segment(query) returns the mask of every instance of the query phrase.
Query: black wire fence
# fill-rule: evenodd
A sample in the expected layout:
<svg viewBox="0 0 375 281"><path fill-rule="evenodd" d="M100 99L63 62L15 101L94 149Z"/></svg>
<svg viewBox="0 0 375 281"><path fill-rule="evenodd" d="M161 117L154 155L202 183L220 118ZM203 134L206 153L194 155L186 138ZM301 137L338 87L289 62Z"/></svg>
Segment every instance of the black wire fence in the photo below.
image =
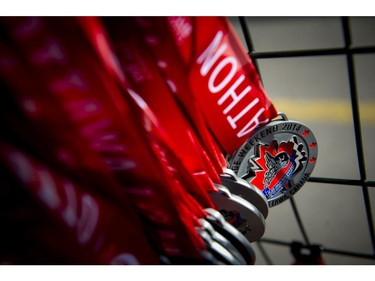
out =
<svg viewBox="0 0 375 281"><path fill-rule="evenodd" d="M372 245L372 254L349 251L342 249L331 248L327 245L321 245L321 253L327 253L375 260L375 240L374 221L372 213L369 191L369 187L375 187L375 181L368 179L366 172L365 157L362 136L359 107L354 62L354 55L359 54L375 54L375 46L367 47L354 47L352 43L352 37L350 27L350 18L346 17L341 18L341 25L344 42L344 46L339 48L309 49L290 51L255 52L250 30L245 17L239 17L240 26L242 30L246 46L249 51L249 55L257 68L260 75L258 60L277 58L308 57L319 56L342 55L346 57L346 62L350 92L350 98L356 148L357 163L359 171L359 179L351 179L324 177L310 177L309 182L330 184L335 185L346 185L362 189L363 197L363 203L365 207L368 229ZM265 260L268 264L273 264L272 259L263 246L263 242L288 247L290 247L294 241L284 241L276 239L262 238L257 243L259 249ZM295 202L295 199L291 198L290 203L303 239L303 245L307 247L312 246L304 225L302 218Z"/></svg>

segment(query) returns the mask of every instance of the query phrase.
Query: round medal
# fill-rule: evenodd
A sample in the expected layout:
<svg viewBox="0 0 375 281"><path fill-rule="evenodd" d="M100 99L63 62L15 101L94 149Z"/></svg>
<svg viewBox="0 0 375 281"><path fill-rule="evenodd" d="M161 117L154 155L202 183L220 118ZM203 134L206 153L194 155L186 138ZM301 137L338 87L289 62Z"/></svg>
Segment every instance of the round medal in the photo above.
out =
<svg viewBox="0 0 375 281"><path fill-rule="evenodd" d="M256 256L254 250L252 246L245 236L240 232L232 225L226 221L223 215L219 211L209 208L204 209L207 213L205 218L213 227L217 232L221 234L225 237L239 250L241 254L245 259L247 264L251 265L255 264Z"/></svg>
<svg viewBox="0 0 375 281"><path fill-rule="evenodd" d="M263 216L259 210L253 205L244 199L236 195L231 193L225 186L219 185L215 185L219 192L210 192L209 195L219 211L224 217L226 221L232 225L246 237L248 241L253 242L260 239L263 235L265 231L265 220Z"/></svg>
<svg viewBox="0 0 375 281"><path fill-rule="evenodd" d="M261 191L253 185L250 184L246 181L240 178L235 174L233 170L229 169L224 169L224 173L220 175L220 180L221 178L222 183L231 193L241 197L253 205L261 212L265 219L267 218L269 209L267 199Z"/></svg>
<svg viewBox="0 0 375 281"><path fill-rule="evenodd" d="M300 189L310 176L316 163L318 148L315 137L311 130L305 125L297 121L287 120L286 115L280 114L282 118L273 121L255 131L251 137L228 159L229 167L241 178L252 184L262 191L266 197L270 208L271 207L278 205L291 197Z"/></svg>

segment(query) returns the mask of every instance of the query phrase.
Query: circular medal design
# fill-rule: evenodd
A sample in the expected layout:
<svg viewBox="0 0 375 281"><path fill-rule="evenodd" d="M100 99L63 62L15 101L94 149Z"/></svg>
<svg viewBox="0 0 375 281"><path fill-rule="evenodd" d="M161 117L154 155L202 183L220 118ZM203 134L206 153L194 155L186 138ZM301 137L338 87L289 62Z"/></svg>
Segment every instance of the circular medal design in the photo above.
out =
<svg viewBox="0 0 375 281"><path fill-rule="evenodd" d="M281 115L284 119L273 121L255 131L251 137L229 158L229 167L241 178L260 189L266 197L270 208L277 205L293 196L304 184L310 176L315 166L318 149L317 143L314 135L308 127L298 121L287 120L285 115Z"/></svg>

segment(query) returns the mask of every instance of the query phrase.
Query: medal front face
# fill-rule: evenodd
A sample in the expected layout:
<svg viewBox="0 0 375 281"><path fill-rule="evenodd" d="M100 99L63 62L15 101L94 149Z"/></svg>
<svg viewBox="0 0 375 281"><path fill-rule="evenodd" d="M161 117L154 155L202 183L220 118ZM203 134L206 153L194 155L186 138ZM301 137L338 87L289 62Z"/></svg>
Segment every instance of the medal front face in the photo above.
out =
<svg viewBox="0 0 375 281"><path fill-rule="evenodd" d="M229 159L229 167L241 178L252 184L262 191L266 197L270 208L277 205L291 197L300 189L310 176L314 168L316 162L318 149L315 137L311 130L301 123L294 121L280 120L282 121L273 121L265 126L258 129Z"/></svg>

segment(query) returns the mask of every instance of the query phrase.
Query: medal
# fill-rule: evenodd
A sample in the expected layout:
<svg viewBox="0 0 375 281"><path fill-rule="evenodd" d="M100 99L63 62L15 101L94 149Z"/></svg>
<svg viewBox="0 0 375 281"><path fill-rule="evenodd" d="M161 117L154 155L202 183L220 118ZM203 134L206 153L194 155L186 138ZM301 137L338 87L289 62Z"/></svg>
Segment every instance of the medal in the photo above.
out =
<svg viewBox="0 0 375 281"><path fill-rule="evenodd" d="M222 214L218 211L214 209L207 208L204 210L208 213L205 218L212 226L216 231L225 237L239 250L241 254L245 259L247 264L255 264L256 256L251 244L245 236L237 230L234 226L227 222Z"/></svg>
<svg viewBox="0 0 375 281"><path fill-rule="evenodd" d="M225 173L220 176L222 181L222 185L228 188L229 191L234 194L241 197L253 205L261 212L265 219L267 218L269 210L268 203L267 199L261 191L253 185L235 175L234 171L230 169L225 169Z"/></svg>
<svg viewBox="0 0 375 281"><path fill-rule="evenodd" d="M216 185L219 192L209 192L210 196L214 203L217 207L218 211L224 216L225 220L232 225L241 233L246 237L248 241L253 242L261 238L265 231L265 221L264 217L260 211L253 205L241 197L231 193L225 186L220 185Z"/></svg>
<svg viewBox="0 0 375 281"><path fill-rule="evenodd" d="M247 264L242 254L228 239L215 230L213 226L207 220L203 219L198 219L201 224L203 229L210 234L211 238L215 241L223 246L235 259L240 265L245 265Z"/></svg>
<svg viewBox="0 0 375 281"><path fill-rule="evenodd" d="M283 202L293 196L304 184L310 176L316 163L318 148L314 133L305 125L296 121L288 120L284 114L280 114L281 119L276 119L264 126L257 129L245 143L229 157L229 167L241 178L254 185L263 192L267 199L270 208Z"/></svg>

